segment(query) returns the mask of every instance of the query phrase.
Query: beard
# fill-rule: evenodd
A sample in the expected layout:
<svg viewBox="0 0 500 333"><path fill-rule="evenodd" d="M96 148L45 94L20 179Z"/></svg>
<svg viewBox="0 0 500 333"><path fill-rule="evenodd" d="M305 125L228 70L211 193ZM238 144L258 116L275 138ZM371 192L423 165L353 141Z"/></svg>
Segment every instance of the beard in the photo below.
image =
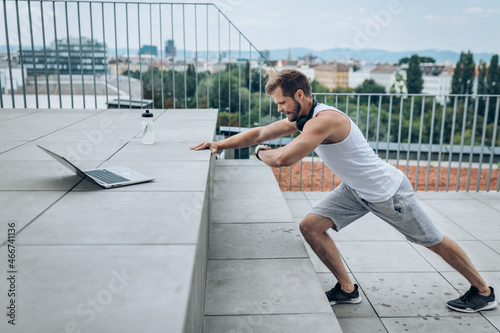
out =
<svg viewBox="0 0 500 333"><path fill-rule="evenodd" d="M295 122L298 118L298 116L301 110L301 105L294 97L294 105L293 109L289 115L287 115L287 119L291 122Z"/></svg>

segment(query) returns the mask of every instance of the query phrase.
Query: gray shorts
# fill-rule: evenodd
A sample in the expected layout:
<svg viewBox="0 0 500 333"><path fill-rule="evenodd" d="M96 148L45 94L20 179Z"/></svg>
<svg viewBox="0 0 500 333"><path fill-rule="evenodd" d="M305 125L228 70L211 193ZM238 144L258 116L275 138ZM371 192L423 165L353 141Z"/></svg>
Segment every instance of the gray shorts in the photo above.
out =
<svg viewBox="0 0 500 333"><path fill-rule="evenodd" d="M440 230L436 227L429 217L417 202L411 183L405 175L398 190L392 198L383 202L369 202L359 197L355 190L342 183L333 191L320 201L310 212L311 213L330 218L334 224L333 229L339 231L346 226L370 212L374 214L391 225L404 235L411 242L427 247L435 245L442 241L443 235Z"/></svg>

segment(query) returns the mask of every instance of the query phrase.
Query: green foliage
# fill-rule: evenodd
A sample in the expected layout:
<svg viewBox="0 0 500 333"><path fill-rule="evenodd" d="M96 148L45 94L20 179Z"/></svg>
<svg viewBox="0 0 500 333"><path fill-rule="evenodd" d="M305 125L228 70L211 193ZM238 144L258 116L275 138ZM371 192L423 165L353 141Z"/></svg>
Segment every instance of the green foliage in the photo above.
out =
<svg viewBox="0 0 500 333"><path fill-rule="evenodd" d="M443 105L433 102L432 98L420 96L398 97L385 95L380 97L375 94L385 94L385 89L373 80L367 80L353 90L357 93L374 94L370 96L359 96L341 95L352 93L352 89L338 88L333 91L339 95L315 96L319 101L334 106L347 113L358 125L369 141L390 142L432 143L436 144L440 143L442 125L444 129L443 136L443 144L460 144L463 132L465 145L469 145L474 134L474 144L479 145L485 130L485 145L491 145L493 139L500 147L500 129L497 124L493 124L497 97L491 97L486 105L486 99L482 97L478 99L479 106L475 132L471 133L476 102L476 98L452 98L446 104L443 116ZM264 94L264 86L268 79L264 73L245 64L232 64L218 73L196 72L196 68L189 66L186 71L162 71L156 67L142 73L143 87L143 98L150 99L154 97L155 108L173 108L175 103L175 108L216 108L220 110L219 117L219 126L253 127L268 124L283 118L277 111L272 99ZM487 88L500 77L498 73L498 56L492 59L485 78ZM313 81L313 93L329 93L328 89ZM131 76L139 79L142 75L138 72L131 72ZM493 129L497 126L497 136L493 138ZM487 114L486 128L483 129L484 118ZM419 136L422 121L422 137ZM481 62L481 71L485 68Z"/></svg>
<svg viewBox="0 0 500 333"><path fill-rule="evenodd" d="M456 67L452 79L452 94L472 94L474 79L475 65L471 51L466 52L468 53L461 52L460 58L456 65Z"/></svg>
<svg viewBox="0 0 500 333"><path fill-rule="evenodd" d="M395 77L397 79L396 80L391 87L389 92L392 94L395 94L404 93L404 87L406 87L406 81L403 76L403 75L398 72Z"/></svg>
<svg viewBox="0 0 500 333"><path fill-rule="evenodd" d="M479 71L478 82L478 86L477 93L480 94L487 94L488 92L487 81L486 83L487 64L482 60L480 60L478 67Z"/></svg>
<svg viewBox="0 0 500 333"><path fill-rule="evenodd" d="M385 87L384 87L376 83L375 80L371 79L367 79L360 85L353 89L357 93L365 93L382 94L386 94ZM373 103L377 104L379 100L379 96L363 96L362 95L361 100L363 104L367 104L369 99L371 103Z"/></svg>
<svg viewBox="0 0 500 333"><path fill-rule="evenodd" d="M417 55L413 55L416 56L417 56L419 60L419 63L435 63L436 61L434 58L430 57L420 57ZM405 57L401 59L399 61L399 66L403 65L401 64L408 64L411 58Z"/></svg>
<svg viewBox="0 0 500 333"><path fill-rule="evenodd" d="M354 89L349 87L337 87L332 90L332 93L353 93L354 91Z"/></svg>
<svg viewBox="0 0 500 333"><path fill-rule="evenodd" d="M500 94L500 69L498 65L498 54L497 56L496 54L492 56L489 67L486 81L487 91L488 94Z"/></svg>
<svg viewBox="0 0 500 333"><path fill-rule="evenodd" d="M368 93L381 94L385 93L385 87L382 86L376 83L374 79L367 79L360 85L353 89L357 93Z"/></svg>
<svg viewBox="0 0 500 333"><path fill-rule="evenodd" d="M409 66L407 72L407 89L408 93L413 94L420 94L423 88L423 84L422 71L420 67L420 57L417 55L413 55L409 60Z"/></svg>
<svg viewBox="0 0 500 333"><path fill-rule="evenodd" d="M315 93L326 93L330 92L328 88L323 85L316 80L313 80L311 83L311 91Z"/></svg>
<svg viewBox="0 0 500 333"><path fill-rule="evenodd" d="M329 96L325 99L321 96L317 96L318 100L333 106L347 113L358 126L369 141L411 143L416 144L420 141L424 144L439 144L441 139L441 126L443 126L442 140L444 145L455 144L460 144L462 136L464 132L464 145L471 145L472 133L476 100L470 97L465 100L458 98L453 98L446 103L446 108L438 102L434 103L433 98L426 96L399 97L386 95L381 97L380 102L367 104L367 96L341 96ZM483 128L485 112L484 108L478 110L474 135L474 145L480 145L484 131L485 139L485 146L492 145L494 127L497 126L496 145L500 145L500 128L491 121L487 119L486 128ZM496 97L490 99L490 104L496 105ZM420 129L422 123L422 134L420 138Z"/></svg>

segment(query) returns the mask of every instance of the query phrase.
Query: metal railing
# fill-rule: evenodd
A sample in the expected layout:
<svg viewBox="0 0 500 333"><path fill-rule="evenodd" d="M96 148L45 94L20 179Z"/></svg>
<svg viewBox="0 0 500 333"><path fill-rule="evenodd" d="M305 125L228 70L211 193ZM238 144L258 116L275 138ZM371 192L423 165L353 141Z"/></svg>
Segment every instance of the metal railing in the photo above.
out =
<svg viewBox="0 0 500 333"><path fill-rule="evenodd" d="M313 94L318 101L335 107L346 113L359 127L375 151L379 156L402 170L411 179L415 190L433 191L500 191L500 138L498 134L499 120L500 95L441 95L437 96L418 94L401 95L395 94L323 94ZM274 170L282 190L330 191L340 182L313 151L310 155L292 167Z"/></svg>
<svg viewBox="0 0 500 333"><path fill-rule="evenodd" d="M269 124L281 118L272 101L264 92L265 83L275 69L264 56L234 25L218 7L209 3L175 3L145 2L6 0L0 8L0 45L6 45L6 58L0 64L0 106L11 108L63 108L92 109L105 108L115 100L117 107L145 106L148 102L152 108L219 108L218 128L241 129ZM380 94L333 94L313 94L320 101L336 107L345 112L358 124L377 154L402 170L410 177L416 190L487 190L500 190L499 176L500 142L498 135L499 95L447 95L443 96ZM332 190L340 181L314 153L290 168L273 169L282 190ZM239 156L252 155L248 149L239 151ZM287 140L272 143L278 146L286 144Z"/></svg>
<svg viewBox="0 0 500 333"><path fill-rule="evenodd" d="M267 60L217 6L211 3L185 3L102 1L24 0L18 1L6 0L0 8L0 45L6 45L6 58L0 72L0 106L12 108L106 108L111 100L119 107L132 107L135 102L155 108L218 108L226 111L230 123L236 112L239 114L268 106L263 101L261 93L267 76L264 67L269 64ZM108 67L107 58L112 58Z"/></svg>

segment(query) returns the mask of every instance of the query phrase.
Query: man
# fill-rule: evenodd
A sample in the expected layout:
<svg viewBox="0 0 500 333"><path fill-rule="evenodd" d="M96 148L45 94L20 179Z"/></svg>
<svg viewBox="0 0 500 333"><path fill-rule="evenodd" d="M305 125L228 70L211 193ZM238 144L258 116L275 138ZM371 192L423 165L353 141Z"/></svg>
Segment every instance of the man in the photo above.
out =
<svg viewBox="0 0 500 333"><path fill-rule="evenodd" d="M440 232L416 201L412 186L407 177L399 170L379 158L371 148L355 123L346 115L333 107L318 103L312 98L310 85L306 76L299 71L292 69L286 69L281 71L266 84L266 94L272 96L279 110L286 118L263 127L253 128L247 131L218 142L205 142L189 148L196 150L211 149L213 154L229 148L241 148L259 144L266 141L290 135L300 129L301 134L284 147L273 149L265 145L258 145L255 150L256 156L262 161L272 167L281 167L290 166L307 156L314 150L331 170L342 179L342 183L324 198L304 219L300 224L300 231L313 250L334 275L338 281L334 288L326 293L331 305L342 303L361 303L357 285L352 282L347 273L336 245L326 232L331 227L337 232L369 212L373 213L397 229L410 241L426 247L438 254L450 265L465 277L471 284L470 290L464 296L446 303L451 309L463 312L475 312L494 308L496 304L493 288L487 285L460 247Z"/></svg>

